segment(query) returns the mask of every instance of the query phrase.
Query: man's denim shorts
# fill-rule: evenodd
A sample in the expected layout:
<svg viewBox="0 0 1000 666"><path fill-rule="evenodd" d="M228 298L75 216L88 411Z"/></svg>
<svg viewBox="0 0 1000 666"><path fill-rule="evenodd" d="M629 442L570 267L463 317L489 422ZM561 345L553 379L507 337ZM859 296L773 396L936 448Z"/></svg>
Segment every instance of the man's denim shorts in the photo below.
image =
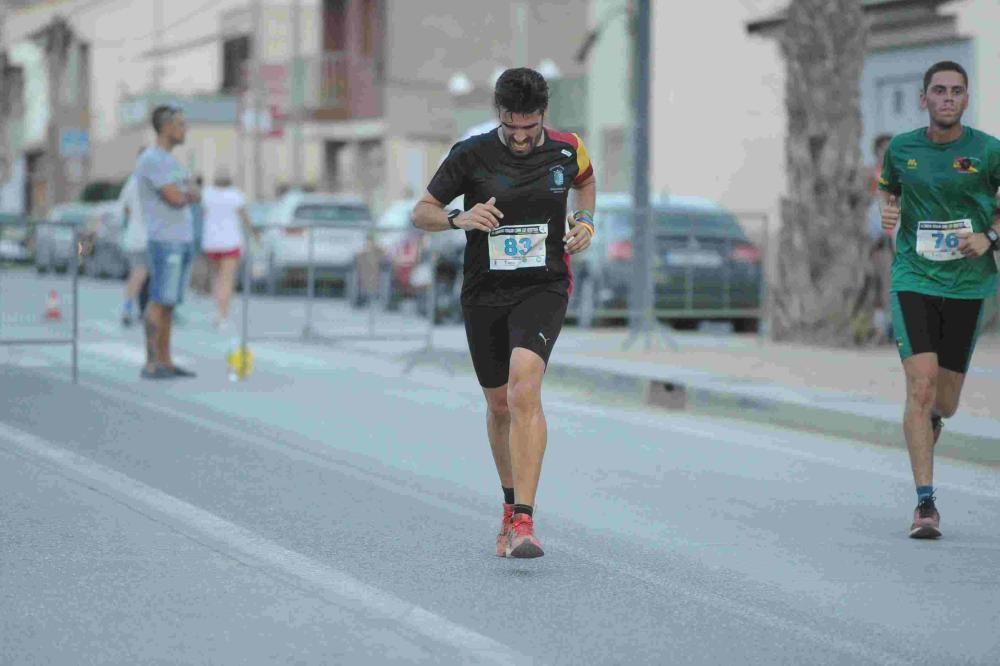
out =
<svg viewBox="0 0 1000 666"><path fill-rule="evenodd" d="M168 306L173 306L182 303L186 285L189 281L193 250L192 243L152 241L148 242L148 254L150 278L149 298L150 302Z"/></svg>

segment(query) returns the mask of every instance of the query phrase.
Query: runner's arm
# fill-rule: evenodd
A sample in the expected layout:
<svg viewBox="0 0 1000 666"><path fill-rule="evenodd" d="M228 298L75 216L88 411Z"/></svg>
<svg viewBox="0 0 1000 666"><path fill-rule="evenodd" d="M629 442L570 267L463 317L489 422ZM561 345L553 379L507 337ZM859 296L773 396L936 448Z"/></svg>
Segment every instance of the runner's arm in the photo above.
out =
<svg viewBox="0 0 1000 666"><path fill-rule="evenodd" d="M451 228L448 222L447 213L444 209L445 204L440 202L429 193L425 193L423 197L416 204L411 214L411 221L414 226L425 231L444 231Z"/></svg>
<svg viewBox="0 0 1000 666"><path fill-rule="evenodd" d="M596 178L591 174L586 180L579 184L573 186L574 210L586 209L593 212L596 205L596 191L597 193Z"/></svg>
<svg viewBox="0 0 1000 666"><path fill-rule="evenodd" d="M411 220L414 226L426 231L445 231L452 228L448 221L448 214L444 209L444 205L427 191L416 205L411 215ZM465 230L478 230L488 232L497 227L503 215L494 205L496 197L492 197L487 202L476 204L473 208L458 215L454 220L456 227Z"/></svg>
<svg viewBox="0 0 1000 666"><path fill-rule="evenodd" d="M898 196L880 188L877 192L882 227L884 232L891 235L894 231L900 220L900 202Z"/></svg>
<svg viewBox="0 0 1000 666"><path fill-rule="evenodd" d="M237 212L242 224L246 238L254 237L258 237L258 232L253 226L251 219L245 207L240 207Z"/></svg>

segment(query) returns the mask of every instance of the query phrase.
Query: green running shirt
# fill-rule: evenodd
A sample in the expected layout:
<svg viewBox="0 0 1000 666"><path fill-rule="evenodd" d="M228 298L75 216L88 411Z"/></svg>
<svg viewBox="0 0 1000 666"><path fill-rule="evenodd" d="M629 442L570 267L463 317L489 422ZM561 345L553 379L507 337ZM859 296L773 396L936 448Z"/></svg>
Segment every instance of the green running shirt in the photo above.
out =
<svg viewBox="0 0 1000 666"><path fill-rule="evenodd" d="M926 136L927 127L896 135L886 150L878 188L900 197L901 211L891 278L891 292L909 291L940 297L978 299L991 297L996 290L997 268L992 251L980 257L954 258L958 241L957 230L971 226L973 233L981 233L991 226L996 194L1000 181L1000 140L986 133L966 127L958 140L944 144L936 144Z"/></svg>

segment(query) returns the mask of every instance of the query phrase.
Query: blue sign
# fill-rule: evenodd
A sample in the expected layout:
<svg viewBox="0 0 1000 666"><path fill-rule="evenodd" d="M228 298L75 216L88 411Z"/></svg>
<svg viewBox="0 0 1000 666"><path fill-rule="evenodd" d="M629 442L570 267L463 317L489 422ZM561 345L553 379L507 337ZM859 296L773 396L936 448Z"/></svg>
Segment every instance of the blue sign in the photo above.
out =
<svg viewBox="0 0 1000 666"><path fill-rule="evenodd" d="M89 135L88 131L80 129L61 129L60 134L59 154L61 158L85 158L89 152Z"/></svg>

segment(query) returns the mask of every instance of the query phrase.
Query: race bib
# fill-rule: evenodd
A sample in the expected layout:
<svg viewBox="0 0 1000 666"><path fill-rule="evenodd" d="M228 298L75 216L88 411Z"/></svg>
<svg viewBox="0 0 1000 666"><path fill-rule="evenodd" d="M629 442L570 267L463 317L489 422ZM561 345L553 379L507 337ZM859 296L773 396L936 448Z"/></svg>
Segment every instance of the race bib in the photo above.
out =
<svg viewBox="0 0 1000 666"><path fill-rule="evenodd" d="M514 270L526 268L544 267L546 263L546 239L548 235L548 223L538 224L501 226L489 233L490 270Z"/></svg>
<svg viewBox="0 0 1000 666"><path fill-rule="evenodd" d="M932 261L949 261L964 258L958 249L961 240L958 234L963 230L973 231L971 219L960 219L946 222L928 221L918 222L916 251L918 255Z"/></svg>

